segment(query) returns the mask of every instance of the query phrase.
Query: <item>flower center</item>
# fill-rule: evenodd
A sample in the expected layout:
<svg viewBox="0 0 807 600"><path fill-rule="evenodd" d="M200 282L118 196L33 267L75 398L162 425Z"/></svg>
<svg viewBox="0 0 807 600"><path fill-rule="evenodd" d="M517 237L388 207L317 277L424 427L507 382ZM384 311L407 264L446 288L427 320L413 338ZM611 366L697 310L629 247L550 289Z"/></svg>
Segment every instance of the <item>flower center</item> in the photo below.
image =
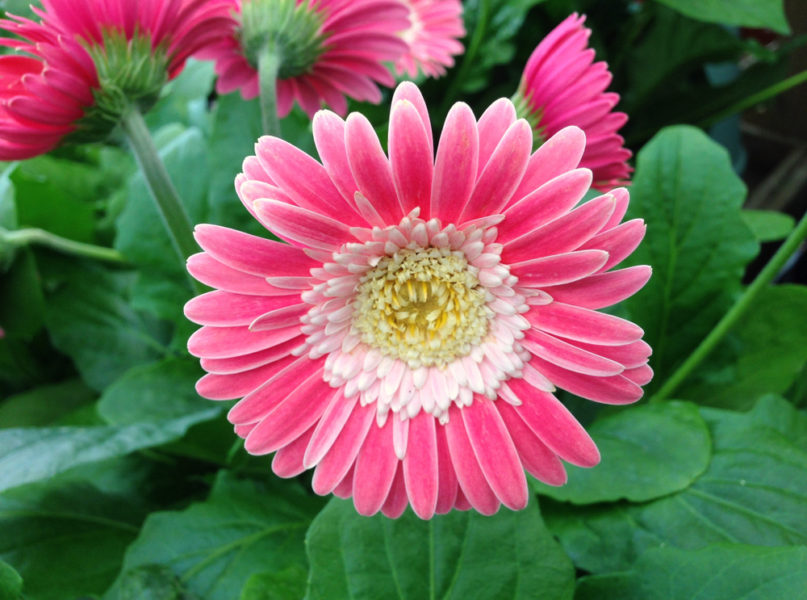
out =
<svg viewBox="0 0 807 600"><path fill-rule="evenodd" d="M477 279L476 268L469 265L463 256L446 248L403 249L390 256L382 257L374 268L363 276L358 287L355 303L353 325L359 332L362 341L388 355L399 358L414 368L437 365L442 366L459 357L469 354L474 346L486 335L491 312L486 306L486 292Z"/></svg>

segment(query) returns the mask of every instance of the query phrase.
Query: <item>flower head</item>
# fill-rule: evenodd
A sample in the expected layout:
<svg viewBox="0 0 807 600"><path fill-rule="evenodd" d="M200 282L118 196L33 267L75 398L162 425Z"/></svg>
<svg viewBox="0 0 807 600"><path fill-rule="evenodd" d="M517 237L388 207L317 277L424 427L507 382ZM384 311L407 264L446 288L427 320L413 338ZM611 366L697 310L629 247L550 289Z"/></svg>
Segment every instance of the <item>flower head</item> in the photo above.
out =
<svg viewBox="0 0 807 600"><path fill-rule="evenodd" d="M438 77L444 75L447 69L454 65L454 56L462 53L464 47L458 40L465 36L465 30L462 17L462 3L458 0L402 0L409 8L410 27L403 32L402 36L409 46L409 50L394 63L398 74L407 73L409 77L416 77L419 68L428 77Z"/></svg>
<svg viewBox="0 0 807 600"><path fill-rule="evenodd" d="M588 467L600 460L595 443L553 394L556 386L599 402L618 404L637 401L651 375L642 330L631 322L596 311L628 297L642 287L651 273L648 266L614 269L641 241L645 228L641 219L620 224L628 204L628 192L621 188L576 207L592 181L591 171L577 167L586 143L580 128L565 128L532 153L532 131L507 99L496 101L477 121L467 104L457 103L448 114L435 156L427 108L416 85L403 82L393 97L389 129L389 159L367 119L355 112L344 121L332 112L320 111L313 120L314 137L322 164L280 139L262 136L236 179L236 189L247 210L286 244L211 225L198 225L195 237L205 251L190 258L187 268L200 281L217 289L189 301L185 316L203 326L189 339L189 348L208 372L197 384L199 394L210 399L241 399L228 414L249 453L274 453L273 470L285 478L314 467L313 488L318 493L353 497L359 513L399 516L408 504L424 519L460 507L491 514L502 504L518 510L529 498L523 469L549 484L561 485L566 477L561 460Z"/></svg>
<svg viewBox="0 0 807 600"><path fill-rule="evenodd" d="M0 44L16 49L20 54L0 56L0 160L28 158L52 150L68 135L82 141L100 139L107 135L130 102L145 110L156 100L163 84L180 72L187 58L214 35L222 23L216 7L219 1L187 0L88 0L80 3L67 0L42 0L42 9L34 8L41 21L15 16L0 20L0 27L20 38L1 38Z"/></svg>
<svg viewBox="0 0 807 600"><path fill-rule="evenodd" d="M519 113L530 121L539 141L544 141L565 127L575 125L584 130L588 142L580 165L593 170L595 187L604 191L625 183L632 169L626 162L632 154L624 145L624 140L617 132L627 121L627 114L611 111L620 99L618 94L605 92L612 78L605 62L593 63L595 52L587 46L591 31L583 26L586 17L574 13L567 18L543 39L530 56L514 99Z"/></svg>
<svg viewBox="0 0 807 600"><path fill-rule="evenodd" d="M264 51L267 43L278 53L280 64L277 86L279 116L286 116L295 101L311 116L325 104L343 115L347 110L346 96L362 101L380 103L381 95L376 83L391 87L395 82L383 62L394 60L406 50L406 45L397 35L407 27L407 8L398 0L226 0L229 15L228 34L198 53L199 58L216 60L215 70L218 74L217 91L223 94L238 90L246 100L259 94L259 53Z"/></svg>

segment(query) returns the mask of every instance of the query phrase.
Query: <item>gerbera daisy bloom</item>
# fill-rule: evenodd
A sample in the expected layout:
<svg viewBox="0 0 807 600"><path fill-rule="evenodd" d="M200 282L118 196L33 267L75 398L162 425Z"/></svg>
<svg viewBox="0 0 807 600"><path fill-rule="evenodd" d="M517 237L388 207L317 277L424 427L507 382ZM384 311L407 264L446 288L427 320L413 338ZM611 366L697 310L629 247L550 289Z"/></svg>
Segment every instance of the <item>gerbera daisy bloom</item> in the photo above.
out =
<svg viewBox="0 0 807 600"><path fill-rule="evenodd" d="M227 0L229 19L227 34L197 54L199 58L216 60L215 69L219 76L216 89L222 95L239 89L245 99L255 98L260 92L259 64L268 44L279 60L277 72L277 113L282 117L290 111L295 100L311 117L324 104L343 115L347 110L346 96L362 101L377 103L381 101L381 93L376 84L392 86L395 80L382 62L393 61L406 50L406 45L397 35L408 26L406 7L398 0Z"/></svg>
<svg viewBox="0 0 807 600"><path fill-rule="evenodd" d="M402 0L409 8L410 27L401 34L410 49L396 61L395 66L398 75L406 73L411 77L416 77L419 68L428 77L438 77L444 75L447 69L454 65L454 56L463 53L463 46L458 40L466 35L462 15L462 3L458 0Z"/></svg>
<svg viewBox="0 0 807 600"><path fill-rule="evenodd" d="M588 434L553 394L556 385L595 401L617 404L636 402L651 374L647 361L650 351L635 323L596 311L628 297L644 285L651 271L645 266L613 270L641 241L645 228L641 219L620 224L628 203L628 192L621 188L574 208L591 184L591 171L577 166L586 144L580 128L565 128L532 154L532 130L506 98L495 102L477 121L467 104L456 103L446 119L435 157L427 108L415 84L402 83L393 97L389 129L389 159L368 120L355 112L344 121L332 112L319 112L313 121L314 136L322 164L278 138L262 137L234 183L247 210L286 244L211 225L197 225L196 238L204 251L190 258L188 269L199 281L218 289L190 300L185 315L203 326L189 339L189 349L209 372L197 384L198 393L210 399L241 399L228 414L250 454L275 453L274 472L285 478L314 467L313 490L352 498L359 513L399 516L409 503L420 517L472 507L484 514L493 514L501 504L520 510L529 500L524 469L549 484L560 485L567 479L561 459L587 468L599 462L599 452Z"/></svg>
<svg viewBox="0 0 807 600"><path fill-rule="evenodd" d="M163 84L180 72L187 58L216 35L222 24L217 1L193 0L87 0L79 3L69 0L42 0L42 8L32 8L41 21L11 15L0 21L0 27L20 38L0 38L0 44L16 49L20 54L0 56L0 160L25 159L44 153L56 147L68 135L82 141L103 139L116 124L130 102L142 111L156 101Z"/></svg>
<svg viewBox="0 0 807 600"><path fill-rule="evenodd" d="M532 125L538 141L544 141L565 127L574 125L584 130L587 140L587 146L580 164L593 171L595 187L604 191L625 183L632 169L627 163L632 154L624 145L624 140L617 132L627 121L627 114L612 111L619 100L619 94L605 92L613 78L605 62L593 63L595 51L587 46L591 31L583 26L586 17L574 13L567 18L543 39L530 56L514 99L520 116L525 117Z"/></svg>

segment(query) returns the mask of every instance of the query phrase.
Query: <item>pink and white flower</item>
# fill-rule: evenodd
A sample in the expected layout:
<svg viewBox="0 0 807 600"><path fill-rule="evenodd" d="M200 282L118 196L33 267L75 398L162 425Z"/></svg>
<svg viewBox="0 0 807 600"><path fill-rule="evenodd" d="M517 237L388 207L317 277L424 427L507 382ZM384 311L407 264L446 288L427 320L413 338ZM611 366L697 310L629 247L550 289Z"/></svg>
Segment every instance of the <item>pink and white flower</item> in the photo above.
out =
<svg viewBox="0 0 807 600"><path fill-rule="evenodd" d="M460 0L401 0L409 9L410 26L401 35L410 48L394 63L398 75L405 73L410 77L415 78L419 69L427 76L435 78L444 75L447 69L454 65L454 56L462 53L464 48L458 40L465 36L465 31L462 14L463 8Z"/></svg>
<svg viewBox="0 0 807 600"><path fill-rule="evenodd" d="M515 99L521 114L529 119L539 140L546 140L565 127L572 125L582 128L586 135L587 145L579 166L591 169L594 176L594 186L604 191L626 183L632 170L627 161L633 154L624 146L624 139L616 132L629 120L625 113L612 111L619 100L619 94L605 91L611 82L612 76L605 61L594 63L595 51L587 46L591 31L583 26L586 17L575 14L569 16L541 41L528 60Z"/></svg>
<svg viewBox="0 0 807 600"><path fill-rule="evenodd" d="M133 52L143 47L151 56L145 57L136 55L129 61L159 61L159 68L142 70L150 76L144 81L131 77L126 83L134 89L115 89L116 102L120 102L120 91L138 93L137 101L148 95L156 97L162 84L179 73L188 57L216 36L222 25L217 0L87 0L80 2L69 0L42 0L42 8L32 8L41 21L10 15L0 21L0 28L19 38L0 38L0 44L18 50L18 54L0 56L0 161L29 158L52 150L68 135L75 134L81 140L98 136L99 124L104 136L115 125L117 116L99 106L103 101L103 87L111 82L99 79L98 61L107 58L107 44L140 44ZM111 79L114 85L116 65L112 65Z"/></svg>
<svg viewBox="0 0 807 600"><path fill-rule="evenodd" d="M243 99L251 99L259 95L258 57L252 55L251 46L245 40L262 39L268 35L291 41L293 48L287 51L294 60L282 63L277 84L278 114L282 117L288 114L295 101L311 116L325 104L341 115L347 112L346 96L357 100L378 103L382 97L377 84L391 87L395 81L383 62L396 60L408 47L398 35L408 26L406 7L398 0L283 0L295 2L298 10L293 27L261 17L244 22L245 9L260 12L266 0L226 0L229 22L222 37L196 55L200 58L216 60L215 70L219 76L216 88L222 95L239 89ZM314 31L313 36L297 39L302 31ZM262 30L276 26L283 30Z"/></svg>
<svg viewBox="0 0 807 600"><path fill-rule="evenodd" d="M553 486L566 482L562 460L588 468L599 461L598 449L580 424L553 394L557 386L594 401L621 405L638 400L652 373L647 363L650 350L636 324L598 311L635 293L650 277L649 266L614 269L640 243L646 227L640 219L622 223L629 192L621 188L577 206L592 182L591 170L577 167L586 146L585 134L574 126L561 131L532 153L532 130L507 99L498 100L477 120L468 106L458 102L448 114L435 155L427 107L416 85L403 82L392 99L388 158L367 118L353 112L345 121L329 111L318 112L313 122L314 136L321 163L280 139L262 136L235 181L240 199L251 214L286 244L211 225L197 225L196 238L204 251L190 258L187 268L201 282L217 289L189 301L185 316L203 326L189 339L189 349L209 372L196 385L202 397L225 400L241 398L228 415L250 454L275 453L272 469L283 478L314 468L313 488L317 493L351 497L359 513L399 516L409 503L422 519L457 508L492 514L503 504L512 509L524 508L529 497L524 470Z"/></svg>

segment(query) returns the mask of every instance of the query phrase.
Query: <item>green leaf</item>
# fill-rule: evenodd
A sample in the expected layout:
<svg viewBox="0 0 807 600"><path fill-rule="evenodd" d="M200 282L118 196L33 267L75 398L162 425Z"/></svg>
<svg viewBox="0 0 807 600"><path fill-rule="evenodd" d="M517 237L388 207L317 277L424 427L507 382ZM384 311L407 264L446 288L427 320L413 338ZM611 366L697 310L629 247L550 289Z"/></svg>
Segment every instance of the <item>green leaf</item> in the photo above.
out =
<svg viewBox="0 0 807 600"><path fill-rule="evenodd" d="M702 598L712 600L735 600L804 599L807 595L807 547L764 548L748 545L719 544L693 552L670 548L654 549L641 556L633 568L625 573L587 577L580 580L575 600L689 600Z"/></svg>
<svg viewBox="0 0 807 600"><path fill-rule="evenodd" d="M767 28L783 34L791 33L784 11L783 0L656 0L688 16L702 21L756 28Z"/></svg>
<svg viewBox="0 0 807 600"><path fill-rule="evenodd" d="M690 377L687 384L678 392L679 396L710 405L738 409L747 409L758 399L768 393L783 393L791 386L807 363L807 321L804 317L807 313L807 286L793 285L780 285L765 289L755 301L753 306L732 329L726 339Z"/></svg>
<svg viewBox="0 0 807 600"><path fill-rule="evenodd" d="M122 576L118 595L116 600L195 600L197 596L192 596L186 593L182 584L170 568L158 565L148 565L129 570Z"/></svg>
<svg viewBox="0 0 807 600"><path fill-rule="evenodd" d="M761 242L778 241L786 238L795 227L795 220L790 215L776 211L766 210L757 210L743 209L741 215L746 224L751 230L758 241Z"/></svg>
<svg viewBox="0 0 807 600"><path fill-rule="evenodd" d="M517 48L513 39L521 27L530 9L545 0L469 0L464 3L465 24L468 35L464 41L468 53L473 39L479 36L479 45L472 56L473 62L469 69L463 62L460 72L465 76L461 81L461 89L467 93L479 91L488 83L489 73L495 66L508 63L513 59ZM477 31L479 27L483 28L481 36Z"/></svg>
<svg viewBox="0 0 807 600"><path fill-rule="evenodd" d="M6 335L20 339L30 340L43 326L45 310L45 302L41 286L41 281L33 255L30 250L24 249L16 254L16 258L8 271L4 274L0 269L0 325L4 330Z"/></svg>
<svg viewBox="0 0 807 600"><path fill-rule="evenodd" d="M240 596L240 600L298 600L305 595L308 571L299 565L295 564L281 571L256 574L249 578Z"/></svg>
<svg viewBox="0 0 807 600"><path fill-rule="evenodd" d="M542 600L567 599L572 597L574 573L569 560L545 528L536 502L519 512L502 511L493 517L485 517L473 512L454 512L423 522L409 510L398 520L390 520L380 515L370 518L359 516L349 501L333 499L312 524L306 539L311 568L307 600L339 598L365 599L394 598L419 600L426 598L456 599L473 598L535 598L538 591Z"/></svg>
<svg viewBox="0 0 807 600"><path fill-rule="evenodd" d="M5 562L0 559L0 600L20 600L22 593L23 581L19 574L15 569Z"/></svg>
<svg viewBox="0 0 807 600"><path fill-rule="evenodd" d="M189 276L177 258L170 239L153 200L150 196L142 176L139 172L132 178L126 207L118 218L115 246L125 257L140 268L132 292L132 304L136 309L144 310L170 321L186 323L181 309L191 295ZM205 139L197 128L184 129L175 127L154 135L161 157L192 222L197 223L207 221L208 170Z"/></svg>
<svg viewBox="0 0 807 600"><path fill-rule="evenodd" d="M130 569L152 564L168 566L191 592L206 600L231 600L237 597L251 574L267 572L268 567L279 571L295 564L305 564L303 541L305 531L319 505L318 501L297 491L292 483L280 483L275 490L255 481L242 481L223 471L217 479L209 498L180 512L158 512L148 517L139 536L126 552L123 575ZM107 594L107 598L114 599L119 582Z"/></svg>
<svg viewBox="0 0 807 600"><path fill-rule="evenodd" d="M0 491L50 477L79 465L125 455L137 450L163 444L180 438L192 424L215 417L220 410L216 407L211 407L175 419L157 422L145 422L122 426L66 427L0 429Z"/></svg>
<svg viewBox="0 0 807 600"><path fill-rule="evenodd" d="M603 505L581 508L557 504L549 505L545 515L548 523L578 567L596 573L628 568L647 547L666 545L691 550L722 542L743 543L764 546L807 545L807 417L779 397L765 397L748 413L702 408L701 413L708 423L713 439L714 455L706 472L684 491L641 505Z"/></svg>
<svg viewBox="0 0 807 600"><path fill-rule="evenodd" d="M647 233L643 242L630 258L631 264L651 264L654 275L644 289L625 303L631 317L645 329L645 339L655 350L650 362L656 373L655 382L663 381L681 359L686 357L721 317L739 289L744 266L757 254L758 246L739 213L745 194L745 186L732 170L727 152L698 129L685 126L665 128L639 153L636 175L631 190L630 218L644 218L647 223Z"/></svg>
<svg viewBox="0 0 807 600"><path fill-rule="evenodd" d="M49 481L23 487L0 494L0 557L16 567L24 579L27 600L63 600L89 594L101 594L113 580L120 567L123 554L127 546L136 536L142 513L126 496L103 492L90 483Z"/></svg>
<svg viewBox="0 0 807 600"><path fill-rule="evenodd" d="M114 273L93 265L74 263L65 269L66 282L48 299L46 321L54 346L72 358L85 381L94 388L100 391L124 373L132 366L152 361L164 353L165 349L159 340L154 325L131 308L127 299L131 279L128 274Z"/></svg>
<svg viewBox="0 0 807 600"><path fill-rule="evenodd" d="M0 428L40 426L56 423L58 419L76 409L89 403L96 398L96 393L90 389L79 379L73 379L56 384L45 385L11 397L5 400L0 406Z"/></svg>
<svg viewBox="0 0 807 600"><path fill-rule="evenodd" d="M531 479L533 489L552 498L577 504L588 504L625 498L637 502L649 500L685 489L706 470L710 460L711 443L708 429L694 404L672 402L661 404L636 406L598 420L588 430L600 450L603 461L596 467L589 470L567 465L569 480L565 486L553 487Z"/></svg>
<svg viewBox="0 0 807 600"><path fill-rule="evenodd" d="M188 358L169 358L162 361L133 368L109 387L104 393L98 405L99 414L111 425L124 425L141 422L157 422L177 419L194 414L219 414L223 405L205 400L196 394L194 387L197 380L202 374L197 360Z"/></svg>

